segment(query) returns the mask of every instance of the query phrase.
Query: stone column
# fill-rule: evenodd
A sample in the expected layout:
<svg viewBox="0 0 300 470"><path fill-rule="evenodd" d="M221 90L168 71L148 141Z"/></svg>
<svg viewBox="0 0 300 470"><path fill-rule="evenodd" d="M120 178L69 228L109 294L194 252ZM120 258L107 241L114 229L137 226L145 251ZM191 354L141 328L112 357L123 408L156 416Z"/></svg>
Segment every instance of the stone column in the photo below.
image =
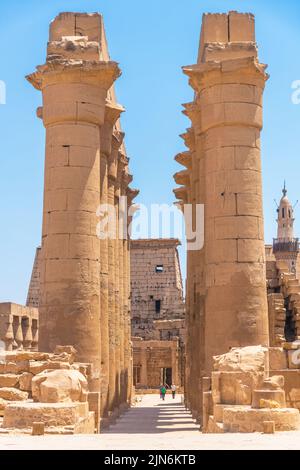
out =
<svg viewBox="0 0 300 470"><path fill-rule="evenodd" d="M213 355L225 353L232 347L261 344L268 345L267 303L266 298L263 227L261 172L260 157L260 131L262 127L262 115L261 111L262 97L266 75L263 68L254 57L232 59L229 63L221 61L183 69L191 78L190 82L199 95L201 106L201 127L204 134L206 208L205 217L205 249L206 285L205 308L205 341L206 369L211 369Z"/></svg>
<svg viewBox="0 0 300 470"><path fill-rule="evenodd" d="M112 140L112 151L109 159L108 180L108 203L110 207L115 209L114 227L109 227L110 232L110 236L108 240L108 254L109 268L108 273L109 295L108 299L110 316L109 323L109 356L110 360L109 377L109 409L111 412L118 408L119 402L119 357L120 353L118 347L119 308L117 295L118 289L118 280L119 270L117 246L117 233L118 227L117 223L118 213L115 196L116 188L118 157L118 152L123 140L124 134L120 132L115 131Z"/></svg>
<svg viewBox="0 0 300 470"><path fill-rule="evenodd" d="M127 206L127 210L131 212L128 214L127 223L127 229L128 237L125 243L126 248L124 254L125 252L125 264L126 268L125 282L126 296L128 309L127 310L127 336L126 347L128 348L126 356L127 360L126 362L127 372L127 401L129 404L131 403L133 387L133 347L131 337L131 276L130 253L130 241L131 233L130 229L132 221L133 215L133 201L140 191L130 188L129 185L133 179L131 175L127 172L126 179L127 177L126 186Z"/></svg>
<svg viewBox="0 0 300 470"><path fill-rule="evenodd" d="M96 234L97 218L96 214L100 200L100 135L99 128L104 122L106 96L109 89L120 73L116 63L99 61L59 59L50 56L45 65L38 67L37 72L27 77L33 86L43 92L43 103L42 116L46 131L45 177L41 269L41 291L39 341L39 348L43 351L52 351L57 344L71 344L76 347L78 361L93 363L93 374L89 391L100 392L101 348L100 319L100 241Z"/></svg>
<svg viewBox="0 0 300 470"><path fill-rule="evenodd" d="M118 188L117 192L119 212L118 241L119 265L119 287L120 309L119 313L120 317L120 404L122 408L125 407L126 401L125 369L125 351L127 339L125 333L125 313L124 309L126 308L124 285L125 270L124 257L124 234L125 212L127 208L124 204L125 202L123 198L124 194L125 174L125 168L129 162L127 158L120 150L119 154L118 167Z"/></svg>
<svg viewBox="0 0 300 470"><path fill-rule="evenodd" d="M262 193L260 150L260 133L262 126L262 97L266 79L265 66L258 62L255 40L253 15L231 12L227 14L208 14L203 16L200 46L197 65L182 68L195 92L194 102L185 106L185 112L191 120L195 137L195 154L192 165L193 176L191 186L187 190L189 202L205 204L205 238L204 249L188 254L188 302L189 308L187 361L193 353L200 365L196 372L191 363L188 386L192 383L200 398L189 396L191 407L196 406L201 413L199 404L202 399L201 378L212 371L212 356L225 353L233 346L268 345L268 330L263 228ZM179 197L185 190L184 186L175 191Z"/></svg>
<svg viewBox="0 0 300 470"><path fill-rule="evenodd" d="M148 384L148 380L147 361L147 349L145 345L141 345L141 384L142 386L146 386Z"/></svg>
<svg viewBox="0 0 300 470"><path fill-rule="evenodd" d="M130 308L129 304L130 300L130 282L129 261L128 220L128 208L127 189L129 184L132 180L132 176L128 172L128 161L127 157L124 161L125 164L122 177L121 194L124 199L125 206L121 209L125 212L123 220L123 238L122 242L123 272L123 309L124 353L124 367L123 372L124 379L122 399L123 403L129 404L132 385L131 382L132 379L130 370L131 364L131 327Z"/></svg>
<svg viewBox="0 0 300 470"><path fill-rule="evenodd" d="M101 415L102 419L108 417L109 383L109 369L110 365L109 348L109 324L110 320L109 303L109 287L108 283L109 271L108 240L106 231L100 238L100 278L101 310ZM100 188L101 216L106 213L108 201L108 159L111 153L111 145L114 126L119 118L121 113L124 109L120 106L107 101L105 109L105 117L103 126L101 128L101 150L100 173Z"/></svg>

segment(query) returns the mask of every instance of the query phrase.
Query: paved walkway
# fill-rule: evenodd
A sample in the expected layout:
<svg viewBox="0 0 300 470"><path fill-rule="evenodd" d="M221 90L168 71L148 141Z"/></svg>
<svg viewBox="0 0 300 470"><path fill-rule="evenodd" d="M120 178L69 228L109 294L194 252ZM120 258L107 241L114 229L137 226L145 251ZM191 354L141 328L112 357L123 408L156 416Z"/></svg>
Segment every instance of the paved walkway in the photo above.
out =
<svg viewBox="0 0 300 470"><path fill-rule="evenodd" d="M40 436L42 437L0 435L0 450L29 449L37 450L48 449L107 450L188 450L228 449L232 450L239 449L300 449L300 431L275 433L275 435L251 434L202 434L190 415L182 405L180 396L173 400L169 394L163 403L157 395L145 395L138 406L129 410L106 432L98 435Z"/></svg>

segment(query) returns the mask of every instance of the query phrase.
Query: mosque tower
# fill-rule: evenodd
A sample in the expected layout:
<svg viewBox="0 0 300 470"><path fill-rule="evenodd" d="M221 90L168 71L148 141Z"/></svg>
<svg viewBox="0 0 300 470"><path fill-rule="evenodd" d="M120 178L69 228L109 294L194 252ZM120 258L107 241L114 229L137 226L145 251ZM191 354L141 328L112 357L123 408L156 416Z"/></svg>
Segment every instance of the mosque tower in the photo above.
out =
<svg viewBox="0 0 300 470"><path fill-rule="evenodd" d="M284 187L282 191L283 195L280 201L280 203L277 209L278 214L277 223L277 238L273 240L273 250L276 260L283 260L287 262L290 270L290 272L297 274L297 263L299 252L299 239L294 237L294 209L287 196L286 184L284 182Z"/></svg>

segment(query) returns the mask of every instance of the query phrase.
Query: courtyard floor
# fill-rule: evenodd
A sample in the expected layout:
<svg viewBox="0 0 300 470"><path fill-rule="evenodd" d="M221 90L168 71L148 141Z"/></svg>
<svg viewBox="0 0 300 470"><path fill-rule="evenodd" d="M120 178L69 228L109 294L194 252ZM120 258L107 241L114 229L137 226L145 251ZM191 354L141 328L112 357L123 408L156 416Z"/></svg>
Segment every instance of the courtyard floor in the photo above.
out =
<svg viewBox="0 0 300 470"><path fill-rule="evenodd" d="M300 431L275 433L275 435L251 434L201 434L190 414L181 403L181 397L177 396L175 400L168 394L164 402L160 400L158 395L144 395L141 402L135 407L126 412L110 429L100 435L74 435L56 436L50 435L41 437L5 435L0 435L0 450L30 449L37 450L57 450L61 449L88 450L196 450L226 449L230 450L267 449L300 449Z"/></svg>

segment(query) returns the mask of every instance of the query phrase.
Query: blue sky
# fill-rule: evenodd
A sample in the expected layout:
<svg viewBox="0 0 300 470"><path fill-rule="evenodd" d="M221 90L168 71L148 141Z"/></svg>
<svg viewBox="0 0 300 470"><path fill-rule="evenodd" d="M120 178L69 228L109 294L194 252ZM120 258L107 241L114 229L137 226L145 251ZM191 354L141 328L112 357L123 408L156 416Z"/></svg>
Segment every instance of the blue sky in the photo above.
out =
<svg viewBox="0 0 300 470"><path fill-rule="evenodd" d="M261 62L268 63L271 77L266 87L264 106L264 127L262 139L263 180L266 242L270 242L276 231L274 198L279 199L284 177L287 181L289 195L292 201L300 200L299 179L300 136L300 105L293 105L291 99L293 80L300 80L300 62L299 55L300 33L299 23L300 5L298 1L266 0L238 1L154 0L148 1L126 0L52 0L48 3L37 0L11 0L0 4L0 80L5 81L7 88L7 105L0 105L0 202L1 220L0 243L0 301L25 302L35 249L40 242L42 205L44 146L44 133L42 122L35 117L35 110L41 103L41 96L25 81L24 76L33 71L36 65L44 63L49 23L60 11L101 12L104 16L111 57L120 63L123 74L117 83L118 101L127 108L122 120L134 183L140 190L139 203L170 203L174 201L172 190L175 185L171 175L180 168L172 158L185 147L179 136L189 125L188 119L181 114L181 104L192 100L192 92L180 67L196 62L202 13L207 12L224 12L229 10L250 11L256 15L256 32ZM300 204L296 214L296 230L300 236Z"/></svg>

